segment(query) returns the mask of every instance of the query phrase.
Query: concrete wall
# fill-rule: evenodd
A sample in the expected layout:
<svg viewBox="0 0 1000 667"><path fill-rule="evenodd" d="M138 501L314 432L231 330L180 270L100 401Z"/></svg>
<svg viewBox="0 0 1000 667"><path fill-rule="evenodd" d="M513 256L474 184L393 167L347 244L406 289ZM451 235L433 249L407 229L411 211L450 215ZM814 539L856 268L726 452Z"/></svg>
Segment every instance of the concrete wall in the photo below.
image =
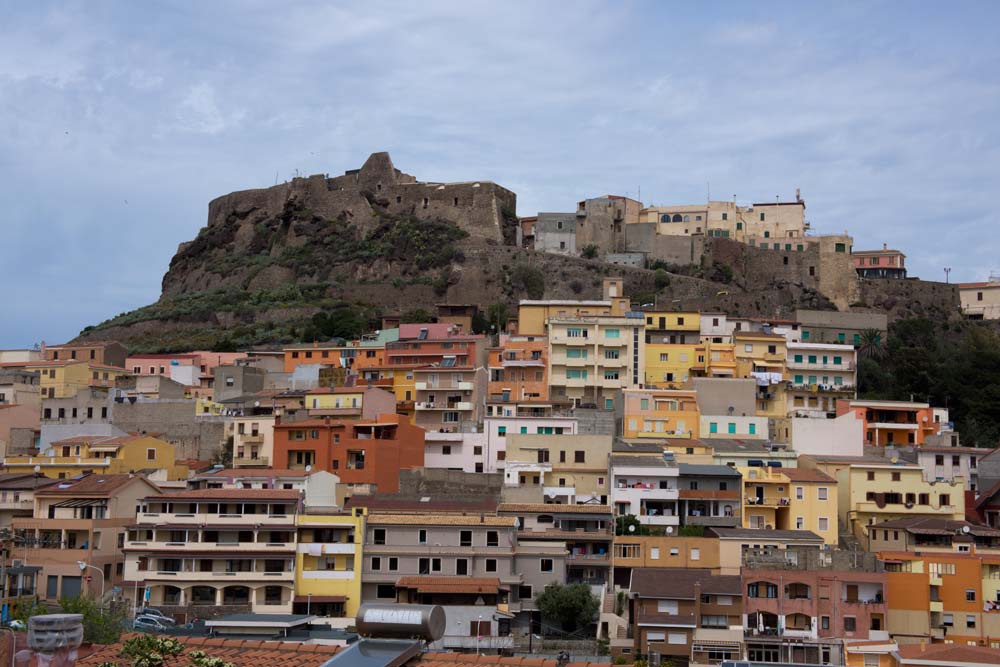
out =
<svg viewBox="0 0 1000 667"><path fill-rule="evenodd" d="M503 476L499 474L481 474L447 470L427 468L423 469L400 469L400 495L445 495L449 496L466 495L480 496L485 495L499 496L503 483Z"/></svg>
<svg viewBox="0 0 1000 667"><path fill-rule="evenodd" d="M644 252L649 260L661 260L670 264L683 265L697 264L704 250L704 236L700 235L688 236L678 236L657 234L657 225L653 223L628 224L625 231L627 252Z"/></svg>
<svg viewBox="0 0 1000 667"><path fill-rule="evenodd" d="M708 415L729 415L732 406L732 416L756 415L756 381L752 379L710 378L692 378L692 385L698 393L698 402L700 413Z"/></svg>
<svg viewBox="0 0 1000 667"><path fill-rule="evenodd" d="M195 416L195 400L140 401L115 404L112 413L112 423L125 432L158 433L160 438L177 446L177 458L187 458L210 459L225 442L225 422L221 417Z"/></svg>
<svg viewBox="0 0 1000 667"><path fill-rule="evenodd" d="M800 455L806 454L826 456L859 456L863 455L864 433L864 422L853 413L848 413L833 419L788 418L790 433L789 445Z"/></svg>
<svg viewBox="0 0 1000 667"><path fill-rule="evenodd" d="M574 255L578 255L576 215L572 213L539 213L535 226L535 235L534 250L542 252Z"/></svg>

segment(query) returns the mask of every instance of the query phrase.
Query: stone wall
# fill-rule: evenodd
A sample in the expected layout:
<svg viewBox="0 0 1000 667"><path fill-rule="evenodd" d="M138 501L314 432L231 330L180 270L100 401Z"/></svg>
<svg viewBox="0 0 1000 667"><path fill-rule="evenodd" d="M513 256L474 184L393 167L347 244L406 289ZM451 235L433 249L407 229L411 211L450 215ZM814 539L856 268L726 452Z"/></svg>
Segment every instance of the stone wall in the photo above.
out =
<svg viewBox="0 0 1000 667"><path fill-rule="evenodd" d="M445 495L452 499L459 496L481 497L485 495L499 495L503 485L503 475L499 473L472 473L442 469L431 469L405 469L400 471L400 495Z"/></svg>
<svg viewBox="0 0 1000 667"><path fill-rule="evenodd" d="M165 400L115 404L112 414L112 420L115 426L125 431L152 434L176 446L176 458L195 458L209 461L226 440L223 417L195 415L195 400Z"/></svg>
<svg viewBox="0 0 1000 667"><path fill-rule="evenodd" d="M900 319L920 317L936 320L948 320L961 318L959 291L957 285L916 279L860 279L859 284L860 292L859 301L867 306L885 312L890 323Z"/></svg>

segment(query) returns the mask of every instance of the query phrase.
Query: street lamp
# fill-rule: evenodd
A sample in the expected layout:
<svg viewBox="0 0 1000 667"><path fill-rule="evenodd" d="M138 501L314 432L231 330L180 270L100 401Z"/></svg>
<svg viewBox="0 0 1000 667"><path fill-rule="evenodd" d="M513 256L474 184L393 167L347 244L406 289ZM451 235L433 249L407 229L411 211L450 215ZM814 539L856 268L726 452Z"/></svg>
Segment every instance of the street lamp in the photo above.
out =
<svg viewBox="0 0 1000 667"><path fill-rule="evenodd" d="M92 569L98 572L101 576L101 588L100 605L103 609L105 581L103 570L92 565L89 565L83 561L77 561L77 565L78 565L81 572L88 568Z"/></svg>
<svg viewBox="0 0 1000 667"><path fill-rule="evenodd" d="M944 271L946 275L946 285L950 282L949 278L950 278L951 267L946 267L945 266Z"/></svg>

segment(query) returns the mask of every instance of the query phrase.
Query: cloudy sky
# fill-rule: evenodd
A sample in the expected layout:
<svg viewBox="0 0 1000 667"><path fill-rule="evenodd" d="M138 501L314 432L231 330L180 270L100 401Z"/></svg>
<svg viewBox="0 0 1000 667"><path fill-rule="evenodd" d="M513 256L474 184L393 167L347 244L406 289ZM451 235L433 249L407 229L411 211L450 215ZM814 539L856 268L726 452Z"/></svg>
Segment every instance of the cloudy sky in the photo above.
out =
<svg viewBox="0 0 1000 667"><path fill-rule="evenodd" d="M735 197L741 202L792 198L800 186L815 230L853 233L857 249L889 244L907 252L911 274L940 281L949 265L953 282L981 279L1000 267L1000 227L993 218L1000 164L1000 52L995 33L1000 4L992 2L730 3L452 2L197 2L117 2L0 2L0 279L0 347L68 340L83 327L153 301L178 242L191 239L205 222L208 200L229 191L269 185L297 174L337 173L360 165L372 151L389 150L397 167L426 180L491 179L517 192L519 214L571 209L577 199L606 193L641 195L646 204L690 203Z"/></svg>

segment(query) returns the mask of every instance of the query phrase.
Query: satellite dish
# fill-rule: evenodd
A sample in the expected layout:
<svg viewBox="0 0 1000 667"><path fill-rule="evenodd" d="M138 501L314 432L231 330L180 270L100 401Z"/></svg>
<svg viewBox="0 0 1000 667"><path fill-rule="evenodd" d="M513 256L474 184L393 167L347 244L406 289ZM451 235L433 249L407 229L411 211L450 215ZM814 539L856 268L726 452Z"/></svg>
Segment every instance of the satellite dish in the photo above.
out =
<svg viewBox="0 0 1000 667"><path fill-rule="evenodd" d="M255 401L254 403L254 407L260 407L260 403L259 401Z"/></svg>
<svg viewBox="0 0 1000 667"><path fill-rule="evenodd" d="M961 530L962 530L962 533L967 534L971 533L971 529L968 525L964 525Z"/></svg>
<svg viewBox="0 0 1000 667"><path fill-rule="evenodd" d="M312 465L308 465L305 467L305 471L307 472L311 472L312 468Z"/></svg>
<svg viewBox="0 0 1000 667"><path fill-rule="evenodd" d="M672 534L674 529L673 528L672 526L667 526L665 530L666 534L670 535L671 534Z"/></svg>
<svg viewBox="0 0 1000 667"><path fill-rule="evenodd" d="M41 470L40 465L35 465L34 467L34 471L36 474L40 473Z"/></svg>
<svg viewBox="0 0 1000 667"><path fill-rule="evenodd" d="M899 460L898 457L893 456L890 460L891 463L894 464L898 463Z"/></svg>
<svg viewBox="0 0 1000 667"><path fill-rule="evenodd" d="M628 530L630 533L634 533L636 529L634 524L628 526Z"/></svg>

